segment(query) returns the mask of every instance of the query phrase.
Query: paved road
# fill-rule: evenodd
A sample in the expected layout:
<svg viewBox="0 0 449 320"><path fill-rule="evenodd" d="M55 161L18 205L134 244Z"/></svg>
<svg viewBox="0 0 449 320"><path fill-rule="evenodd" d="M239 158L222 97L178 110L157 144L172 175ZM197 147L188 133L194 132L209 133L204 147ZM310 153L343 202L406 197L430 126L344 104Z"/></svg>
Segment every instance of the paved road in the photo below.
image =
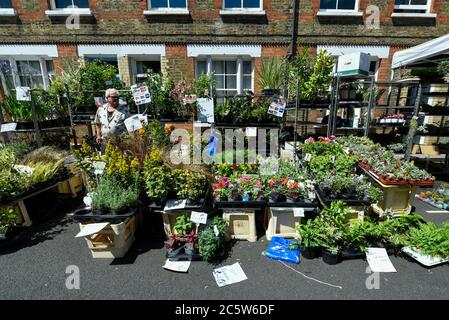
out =
<svg viewBox="0 0 449 320"><path fill-rule="evenodd" d="M202 262L192 262L188 274L180 274L164 270L162 266L165 260L162 237L155 236L161 232L162 221L156 216L147 216L136 241L126 258L113 260L107 259L93 259L84 239L74 239L80 228L66 214L81 204L79 200L69 200L65 209L52 214L50 219L33 227L33 240L11 253L0 255L0 299L176 299L231 300L250 299L272 300L307 299L449 299L449 264L428 269L399 257L392 256L391 260L398 272L380 274L378 290L367 290L365 283L369 274L365 273L368 265L365 260L355 260L345 261L335 266L327 265L321 259L309 260L303 259L299 265L284 266L281 262L269 259L262 255L268 243L263 236L255 243L242 241L235 243L231 255L219 265L228 265L239 261L249 280L218 289L211 273L215 266ZM80 290L68 290L65 285L67 275L66 268L70 265L77 265L80 271ZM449 213L424 214L426 210L438 210L417 200L415 203L418 211L428 219L440 223L449 219ZM342 288L331 287L308 279L297 272Z"/></svg>

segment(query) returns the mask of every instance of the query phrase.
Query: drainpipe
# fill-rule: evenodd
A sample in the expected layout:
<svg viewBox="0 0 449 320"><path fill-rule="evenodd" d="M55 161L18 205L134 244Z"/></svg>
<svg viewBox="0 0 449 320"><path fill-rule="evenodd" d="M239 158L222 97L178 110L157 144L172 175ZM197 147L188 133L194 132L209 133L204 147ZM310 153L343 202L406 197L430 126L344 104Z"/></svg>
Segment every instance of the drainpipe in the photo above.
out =
<svg viewBox="0 0 449 320"><path fill-rule="evenodd" d="M293 0L292 13L292 21L291 38L290 51L287 57L288 61L292 61L291 60L295 54L296 56L297 47L296 49L297 44L298 24L299 0Z"/></svg>

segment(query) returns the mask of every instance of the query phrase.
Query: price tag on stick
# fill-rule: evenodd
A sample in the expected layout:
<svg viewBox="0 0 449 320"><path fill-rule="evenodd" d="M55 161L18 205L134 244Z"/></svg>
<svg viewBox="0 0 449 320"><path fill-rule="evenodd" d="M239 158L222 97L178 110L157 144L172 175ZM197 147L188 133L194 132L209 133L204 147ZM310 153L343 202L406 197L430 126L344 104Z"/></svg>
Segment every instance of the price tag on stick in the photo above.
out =
<svg viewBox="0 0 449 320"><path fill-rule="evenodd" d="M198 212L192 211L190 219L193 222L197 224L206 224L207 220L207 214L202 212Z"/></svg>
<svg viewBox="0 0 449 320"><path fill-rule="evenodd" d="M309 153L307 153L304 158L304 161L310 162L310 161L312 157L313 156Z"/></svg>

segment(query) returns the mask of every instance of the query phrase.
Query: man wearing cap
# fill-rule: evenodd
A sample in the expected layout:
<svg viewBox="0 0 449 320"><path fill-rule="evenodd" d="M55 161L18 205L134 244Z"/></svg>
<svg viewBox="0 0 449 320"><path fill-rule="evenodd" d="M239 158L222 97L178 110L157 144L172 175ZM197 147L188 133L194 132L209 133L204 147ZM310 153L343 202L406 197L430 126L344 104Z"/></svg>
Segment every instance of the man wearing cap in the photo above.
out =
<svg viewBox="0 0 449 320"><path fill-rule="evenodd" d="M107 89L105 95L107 103L102 106L98 108L95 118L96 128L96 143L101 144L104 139L111 138L118 136L123 133L127 131L124 121L131 115L126 105L119 105L119 92L115 89Z"/></svg>

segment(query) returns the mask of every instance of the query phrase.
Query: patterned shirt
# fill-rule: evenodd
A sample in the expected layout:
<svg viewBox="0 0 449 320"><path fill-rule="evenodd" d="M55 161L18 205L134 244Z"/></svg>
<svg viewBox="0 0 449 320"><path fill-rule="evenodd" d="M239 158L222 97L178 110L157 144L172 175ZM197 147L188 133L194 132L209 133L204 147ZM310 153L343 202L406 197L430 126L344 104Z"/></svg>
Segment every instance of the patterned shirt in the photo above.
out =
<svg viewBox="0 0 449 320"><path fill-rule="evenodd" d="M112 114L112 116L108 116L108 104L106 104L99 108L98 109L95 118L95 123L101 125L101 134L103 138L107 137L116 136L121 134L127 131L124 122L124 120L131 116L130 112L128 110L126 105L119 105L116 110Z"/></svg>

